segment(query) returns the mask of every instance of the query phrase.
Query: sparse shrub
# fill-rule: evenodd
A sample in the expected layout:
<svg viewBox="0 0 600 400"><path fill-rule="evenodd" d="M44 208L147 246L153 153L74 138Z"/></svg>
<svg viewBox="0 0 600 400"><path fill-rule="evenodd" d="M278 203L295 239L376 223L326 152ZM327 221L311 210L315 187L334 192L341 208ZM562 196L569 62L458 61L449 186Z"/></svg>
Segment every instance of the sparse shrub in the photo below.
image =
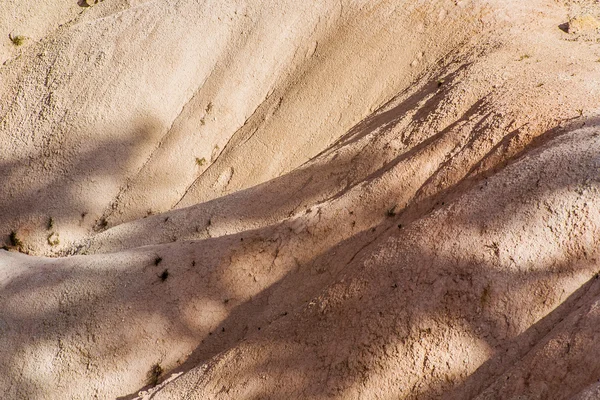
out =
<svg viewBox="0 0 600 400"><path fill-rule="evenodd" d="M159 277L163 283L165 281L168 279L169 275L168 269L165 269L159 276Z"/></svg>
<svg viewBox="0 0 600 400"><path fill-rule="evenodd" d="M10 235L9 236L10 245L13 247L17 247L20 248L23 246L23 242L20 239L15 231L11 231Z"/></svg>
<svg viewBox="0 0 600 400"><path fill-rule="evenodd" d="M98 231L106 230L108 226L108 222L106 218L104 217L102 217L97 223L95 229Z"/></svg>
<svg viewBox="0 0 600 400"><path fill-rule="evenodd" d="M397 205L393 205L390 209L387 210L386 214L388 217L392 217L396 216L397 212L396 211Z"/></svg>
<svg viewBox="0 0 600 400"><path fill-rule="evenodd" d="M206 159L204 158L200 158L196 157L196 164L201 167L206 163Z"/></svg>
<svg viewBox="0 0 600 400"><path fill-rule="evenodd" d="M157 385L160 378L163 373L163 369L161 365L159 363L155 363L151 368L148 373L148 384L152 386L156 386Z"/></svg>
<svg viewBox="0 0 600 400"><path fill-rule="evenodd" d="M60 244L59 236L58 233L54 232L52 232L47 238L48 244L51 246L56 246L56 245Z"/></svg>
<svg viewBox="0 0 600 400"><path fill-rule="evenodd" d="M20 46L24 44L26 39L26 37L21 35L15 35L9 34L9 37L12 43L16 46Z"/></svg>
<svg viewBox="0 0 600 400"><path fill-rule="evenodd" d="M500 256L500 247L498 243L493 241L491 245L485 245L485 247L491 250L497 258L498 257Z"/></svg>

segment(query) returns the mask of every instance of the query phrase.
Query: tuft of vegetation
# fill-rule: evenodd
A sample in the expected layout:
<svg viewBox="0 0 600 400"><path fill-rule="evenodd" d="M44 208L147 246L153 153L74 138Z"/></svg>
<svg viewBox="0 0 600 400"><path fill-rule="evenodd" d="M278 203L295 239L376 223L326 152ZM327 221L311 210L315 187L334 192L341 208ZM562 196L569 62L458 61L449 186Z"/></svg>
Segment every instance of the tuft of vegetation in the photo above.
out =
<svg viewBox="0 0 600 400"><path fill-rule="evenodd" d="M437 87L440 88L445 82L445 80L443 79L439 79L437 82Z"/></svg>
<svg viewBox="0 0 600 400"><path fill-rule="evenodd" d="M497 258L498 257L500 256L500 248L498 243L493 241L491 245L485 245L485 247L491 250Z"/></svg>
<svg viewBox="0 0 600 400"><path fill-rule="evenodd" d="M206 113L210 113L213 108L213 103L211 102L209 102L206 107L205 109Z"/></svg>
<svg viewBox="0 0 600 400"><path fill-rule="evenodd" d="M50 230L54 228L55 224L54 219L51 217L49 217L47 224L47 230Z"/></svg>
<svg viewBox="0 0 600 400"><path fill-rule="evenodd" d="M196 157L195 160L197 165L201 167L206 163L206 159L204 158L200 158Z"/></svg>
<svg viewBox="0 0 600 400"><path fill-rule="evenodd" d="M51 246L56 246L56 245L60 244L59 236L58 233L54 232L52 232L47 238L48 244Z"/></svg>
<svg viewBox="0 0 600 400"><path fill-rule="evenodd" d="M168 269L165 269L159 276L159 277L163 283L165 281L168 279L169 275Z"/></svg>
<svg viewBox="0 0 600 400"><path fill-rule="evenodd" d="M13 45L18 46L20 46L24 44L26 40L26 37L21 35L15 35L9 34L9 38L13 44Z"/></svg>
<svg viewBox="0 0 600 400"><path fill-rule="evenodd" d="M528 54L523 54L523 56L522 54L518 60L519 61L523 61L523 60L531 58L532 57Z"/></svg>
<svg viewBox="0 0 600 400"><path fill-rule="evenodd" d="M9 236L10 245L13 247L17 247L20 248L23 246L23 242L20 239L15 231L11 231L10 235Z"/></svg>
<svg viewBox="0 0 600 400"><path fill-rule="evenodd" d="M387 210L386 215L389 217L393 217L397 215L396 209L397 207L397 205L394 205L394 206Z"/></svg>
<svg viewBox="0 0 600 400"><path fill-rule="evenodd" d="M163 260L162 257L158 256L157 256L154 261L154 265L158 266L162 261Z"/></svg>
<svg viewBox="0 0 600 400"><path fill-rule="evenodd" d="M105 230L108 226L108 222L105 217L103 217L98 221L96 230Z"/></svg>
<svg viewBox="0 0 600 400"><path fill-rule="evenodd" d="M148 384L154 387L155 386L157 385L160 378L163 373L163 369L161 365L159 363L155 363L151 368L148 373L147 378L148 376Z"/></svg>

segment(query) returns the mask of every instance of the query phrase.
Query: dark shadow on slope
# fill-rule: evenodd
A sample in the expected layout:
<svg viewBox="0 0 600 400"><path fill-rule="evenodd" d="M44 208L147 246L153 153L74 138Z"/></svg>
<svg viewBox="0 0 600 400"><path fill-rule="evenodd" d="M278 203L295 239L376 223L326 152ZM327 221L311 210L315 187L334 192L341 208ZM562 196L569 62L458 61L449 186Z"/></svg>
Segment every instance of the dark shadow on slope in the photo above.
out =
<svg viewBox="0 0 600 400"><path fill-rule="evenodd" d="M135 357L138 338L127 337L127 327L115 318L123 307L132 306L139 315L138 323L148 316L157 315L172 325L172 336L198 341L204 338L205 344L198 347L182 371L230 348L242 338L260 338L263 334L251 334L252 325L245 331L247 321L256 319L253 310L265 310L266 315L256 321L262 325L292 323L286 321L303 314L306 303L344 276L359 280L369 277L378 282L369 283L361 296L330 307L341 315L361 315L358 319L348 318L358 326L337 325L337 319L328 320L325 312L323 324L309 327L312 331L299 331L298 338L307 337L317 343L332 343L350 332L354 336L346 338L334 352L314 346L334 366L339 356L354 357L358 363L372 363L382 354L370 345L388 345L404 340L396 334L374 336L378 343L366 339L378 329L382 332L393 332L383 328L392 321L402 321L409 334L426 334L414 327L414 319L420 316L445 315L449 310L473 307L469 294L472 289L473 271L479 272L476 283L499 280L496 272L490 272L483 266L467 262L449 269L444 266L453 260L438 260L430 273L416 269L402 272L399 266L411 266L410 261L365 272L361 263L384 238L405 236L396 226L401 219L393 221L387 221L371 230L360 232L312 259L303 261L295 267L295 272L285 275L246 301L231 306L231 315L216 326L190 327L180 311L192 302L222 302L235 297L236 287L219 283L227 272L227 255L252 256L262 248L276 259L282 244L272 240L274 234L282 235L289 227L286 222L254 231L197 242L165 245L135 250L139 258L121 267L118 254L75 258L71 261L110 263L114 268L113 274L91 268L61 268L58 261L52 261L47 268L35 269L6 285L2 295L5 300L26 299L28 295L47 292L49 298L57 301L56 310L25 318L17 313L4 313L3 319L10 321L9 326L26 327L37 334L33 337L39 342L68 338L104 320L115 322L109 329L115 338L107 349L97 349L91 340L83 348L89 351L91 361L109 360L115 348ZM429 273L459 277L457 284L465 286L457 295L459 300L448 299L448 303L431 303L429 287L436 281L422 275ZM543 273L526 276L499 275L504 280L526 286L556 274L552 269ZM104 282L97 291L72 300L67 296L68 288L75 289L78 282ZM340 371L334 385L342 390L353 382L368 376L368 371ZM408 296L397 283L406 280L424 288L423 297ZM28 342L15 344L13 353L2 356L5 371L19 359L19 349L24 349ZM361 309L364 299L376 299L382 295L381 308ZM417 248L416 259L432 259L431 249ZM310 201L321 194L299 188L297 193ZM157 282L157 277L167 267L172 276L163 285ZM253 271L266 277L274 260L265 257L264 271ZM183 293L167 290L172 282L185 283ZM298 357L293 355L282 366L281 373L292 368ZM321 239L309 233L295 240L316 241ZM156 254L166 252L160 265L153 265ZM548 165L548 171L558 176L566 172ZM182 250L189 254L183 265L179 264ZM470 320L473 332L483 322ZM247 250L241 239L257 244ZM405 293L400 300L390 298L391 294ZM492 314L489 324L501 326ZM311 365L308 361L303 367L309 376ZM427 215L428 211L412 215L415 219ZM316 166L310 172L315 175L323 171ZM261 332L269 339L269 329L263 327ZM48 329L48 321L57 321L57 325ZM311 390L319 391L324 389L317 383ZM462 315L451 315L450 320L460 320ZM44 282L40 283L36 277L44 273ZM52 298L53 293L61 293L62 299ZM194 260L199 266L192 275ZM246 372L251 376L258 374L257 370ZM228 254L219 253L222 248L228 249ZM296 236L288 232L290 242ZM390 202L397 194L389 193ZM327 189L326 180L319 185ZM364 346L356 348L356 344L365 342ZM570 154L567 158L583 158ZM493 327L492 333L503 329ZM131 294L141 292L140 298ZM412 314L404 314L408 309Z"/></svg>
<svg viewBox="0 0 600 400"><path fill-rule="evenodd" d="M80 149L67 149L73 155L65 166L63 158L57 160L49 156L56 150L50 146L41 149L36 156L37 162L25 159L15 162L5 162L0 164L0 174L7 186L26 181L32 182L29 188L21 187L18 192L5 192L0 201L0 220L4 227L4 232L0 232L4 244L10 245L6 239L10 231L17 232L25 244L25 248L35 252L48 251L49 247L31 247L27 244L29 236L34 236L38 240L49 234L48 222L51 217L55 225L54 229L60 233L61 225L80 227L89 230L100 223L100 208L98 204L90 204L90 196L85 195L96 190L98 194L92 201L109 201L110 197L105 194L106 188L103 184L123 175L124 170L131 160L147 143L150 130L156 129L157 121L148 118L132 124L123 135L117 138L96 140L79 143Z"/></svg>
<svg viewBox="0 0 600 400"><path fill-rule="evenodd" d="M562 303L543 318L515 338L505 342L495 348L495 355L483 364L463 382L458 385L445 395L449 399L467 399L474 398L512 367L532 350L533 344L537 344L570 315L574 313L582 306L600 295L600 282L597 274L574 292ZM588 383L592 383L596 380L592 378ZM590 365L590 368L599 367ZM587 386L583 383L582 387Z"/></svg>
<svg viewBox="0 0 600 400"><path fill-rule="evenodd" d="M440 74L427 82L414 93L398 104L393 105L399 101L397 100L405 95L408 90L396 96L380 108L376 113L362 121L354 127L346 134L339 139L332 147L322 153L328 153L342 147L358 141L367 136L375 131L385 131L390 129L409 113L416 110L415 115L411 118L415 122L423 122L430 113L439 107L444 98L443 94L452 87L455 81L459 75L470 67L471 63L467 63L455 68L451 65L445 67ZM438 84L443 80L444 82L443 87Z"/></svg>
<svg viewBox="0 0 600 400"><path fill-rule="evenodd" d="M378 228L372 239L362 236L353 237L336 246L329 252L315 259L314 264L323 265L322 270L327 272L327 279L306 292L307 300L296 305L293 313L286 309L275 321L277 329L263 328L263 333L245 333L239 336L263 345L266 351L280 342L277 331L290 324L294 325L297 333L288 343L293 349L295 343L305 343L304 352L313 353L315 358L306 361L306 354L298 353L282 360L276 353L268 355L268 365L257 366L251 371L240 371L239 381L266 373L284 379L287 372L302 370L301 374L316 379L320 377L311 370L317 359L329 360L330 367L342 367L334 385L337 395L342 395L356 382L367 379L380 360L387 358L382 349L420 337L430 336L460 321L470 327L468 331L476 333L482 330L490 336L479 337L494 350L511 338L506 323L507 315L502 316L483 306L486 290L516 292L529 290L544 281L548 282L557 277L568 278L582 266L578 257L567 263L540 266L537 272L514 273L498 269L492 255L488 264L470 262L468 254L463 261L440 259L433 249L421 248L405 253L397 251L398 259L367 268L365 262L368 257L377 251L378 243L373 248L369 243L406 238L402 232L411 231L411 225L400 231L385 224ZM342 280L362 282L362 291L337 304L325 305L322 318L316 318L307 303L311 299L327 299L319 294L331 284ZM278 290L283 298L290 287L297 287L301 272L289 274L256 297L257 303L272 302ZM209 338L179 371L185 371L191 365L204 362L227 347L212 346L219 339ZM426 388L414 388L413 395L422 398L435 398L456 384L452 381L444 383L442 378L431 376L432 385L437 382L438 386L430 391ZM226 333L247 314L247 303L237 307L219 328L226 328ZM546 164L548 174L564 178L571 183L584 180L590 171L580 171L584 176L572 176L572 171L557 170ZM307 380L313 383L302 395L329 395L328 382ZM264 392L252 395L279 398L299 395L298 391L270 393L265 385ZM597 154L588 159L579 154L566 154L553 165L561 167L563 161L575 158L583 162L593 162ZM447 279L450 286L440 286L447 291L436 297L436 283ZM423 318L432 318L437 321L430 328L418 326ZM426 270L422 270L422 260L429 260L433 264ZM513 191L517 192L516 187L530 182L515 181ZM480 214L480 218L498 218L498 215ZM474 302L473 293L481 293L481 298ZM542 190L537 195L540 201L544 199ZM309 327L299 321L312 321ZM464 319L469 315L476 315L474 319ZM346 254L345 260L340 260L340 254ZM472 217L464 216L466 223ZM364 249L360 255L357 249ZM530 171L534 176L538 171ZM433 237L440 232L432 232ZM491 283L491 289L485 289Z"/></svg>
<svg viewBox="0 0 600 400"><path fill-rule="evenodd" d="M300 168L263 184L194 206L175 210L129 223L110 231L110 235L102 235L92 239L92 243L80 245L83 252L103 252L102 247L107 246L113 249L123 249L135 246L171 242L175 240L203 239L208 237L254 229L276 223L314 205L338 198L361 183L375 179L402 162L423 151L476 114L484 111L486 99L478 101L447 127L431 137L421 138L411 138L412 143L390 162L382 159L370 159L371 168L359 175L348 178L349 171L355 170L353 164L361 152L361 146L354 146L359 139L392 129L411 107L415 107L424 102L418 110L423 114L438 106L443 97L438 94L432 96L432 91L439 90L436 83L439 79L435 78L425 84L422 89L390 110L377 112L368 122L359 124L343 140ZM469 65L463 65L453 72L445 75L446 85L442 90L448 90L457 75ZM348 150L344 154L331 156L326 154L341 148ZM179 232L176 237L172 232L174 225ZM414 125L419 117L413 116L411 120ZM189 221L198 221L190 225ZM157 225L165 227L156 229ZM188 228L182 231L181 226ZM381 168L375 167L382 164Z"/></svg>

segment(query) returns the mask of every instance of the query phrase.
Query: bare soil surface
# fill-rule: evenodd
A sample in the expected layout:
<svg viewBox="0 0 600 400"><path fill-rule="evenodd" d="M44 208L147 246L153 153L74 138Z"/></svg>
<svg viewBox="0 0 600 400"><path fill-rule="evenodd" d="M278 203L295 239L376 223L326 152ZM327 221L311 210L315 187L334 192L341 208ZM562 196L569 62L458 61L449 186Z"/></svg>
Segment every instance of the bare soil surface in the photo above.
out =
<svg viewBox="0 0 600 400"><path fill-rule="evenodd" d="M515 399L595 399L600 397L600 6L597 1L520 0L324 0L315 2L247 0L87 0L4 0L0 5L0 193L0 393L7 399Z"/></svg>

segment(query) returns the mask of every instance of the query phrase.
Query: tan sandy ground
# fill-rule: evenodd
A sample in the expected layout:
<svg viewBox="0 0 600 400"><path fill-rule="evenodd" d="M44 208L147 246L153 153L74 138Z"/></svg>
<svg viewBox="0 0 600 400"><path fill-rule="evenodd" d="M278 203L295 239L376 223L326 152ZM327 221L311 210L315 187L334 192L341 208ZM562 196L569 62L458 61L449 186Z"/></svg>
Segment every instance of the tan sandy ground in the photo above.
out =
<svg viewBox="0 0 600 400"><path fill-rule="evenodd" d="M73 0L7 0L0 3L0 226L7 251L0 250L0 392L5 399L278 399L311 398L376 399L600 399L600 87L600 5L597 1L517 0L324 0L309 2L290 0L107 0L89 5Z"/></svg>

